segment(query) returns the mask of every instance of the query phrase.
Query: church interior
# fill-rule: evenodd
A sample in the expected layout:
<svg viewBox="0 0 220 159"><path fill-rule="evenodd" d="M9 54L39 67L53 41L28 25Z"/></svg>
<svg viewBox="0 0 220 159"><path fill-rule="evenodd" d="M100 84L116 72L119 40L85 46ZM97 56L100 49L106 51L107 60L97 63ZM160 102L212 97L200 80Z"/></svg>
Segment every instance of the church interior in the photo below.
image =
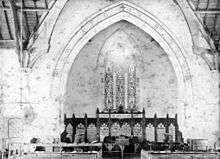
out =
<svg viewBox="0 0 220 159"><path fill-rule="evenodd" d="M220 159L220 129L219 80L220 26L220 0L74 0L0 0L0 159L78 159L127 158L142 159Z"/></svg>

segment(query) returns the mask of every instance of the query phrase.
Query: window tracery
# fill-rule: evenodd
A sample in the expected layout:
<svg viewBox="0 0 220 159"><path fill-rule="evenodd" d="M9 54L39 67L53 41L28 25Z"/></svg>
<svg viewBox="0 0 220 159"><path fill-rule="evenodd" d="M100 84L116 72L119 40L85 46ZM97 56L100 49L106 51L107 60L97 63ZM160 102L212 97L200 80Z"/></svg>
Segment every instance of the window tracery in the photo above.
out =
<svg viewBox="0 0 220 159"><path fill-rule="evenodd" d="M136 72L136 68L135 64L132 63L126 71L122 71L112 64L107 63L106 66L107 64L105 71L105 83L104 92L105 98L104 96L105 102L104 100L105 106L105 110L110 110L114 109L119 110L123 109L123 110L127 109L129 110L133 109L135 110L137 106L136 105L136 91L137 83Z"/></svg>

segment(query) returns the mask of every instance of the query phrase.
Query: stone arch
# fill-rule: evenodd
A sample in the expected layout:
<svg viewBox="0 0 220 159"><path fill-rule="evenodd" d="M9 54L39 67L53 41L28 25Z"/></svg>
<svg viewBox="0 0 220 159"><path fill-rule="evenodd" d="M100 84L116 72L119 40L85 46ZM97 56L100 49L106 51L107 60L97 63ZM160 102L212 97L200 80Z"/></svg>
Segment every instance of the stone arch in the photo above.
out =
<svg viewBox="0 0 220 159"><path fill-rule="evenodd" d="M109 26L117 22L124 20L129 22L134 25L138 27L150 35L157 41L167 54L172 64L177 77L178 85L178 94L179 98L178 101L178 105L182 106L184 102L185 103L192 103L192 86L190 70L186 58L187 54L173 33L161 22L155 16L143 9L129 2L124 1L120 1L99 11L81 23L71 37L65 47L61 52L59 57L54 67L53 74L56 74L53 77L51 92L53 100L60 110L60 115L63 119L63 100L66 88L66 82L68 78L68 75L75 58L80 51L87 42L98 33ZM61 97L61 100L56 100L56 99Z"/></svg>

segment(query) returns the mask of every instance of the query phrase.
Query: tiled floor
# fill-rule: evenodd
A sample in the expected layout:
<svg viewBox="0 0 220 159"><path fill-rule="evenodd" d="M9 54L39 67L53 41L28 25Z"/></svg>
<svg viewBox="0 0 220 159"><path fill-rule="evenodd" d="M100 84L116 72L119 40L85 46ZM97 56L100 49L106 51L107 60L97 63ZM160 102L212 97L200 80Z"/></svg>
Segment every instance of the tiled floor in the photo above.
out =
<svg viewBox="0 0 220 159"><path fill-rule="evenodd" d="M140 159L142 157L138 156L125 156L124 159ZM113 157L111 158L102 158L105 159L122 159L119 157Z"/></svg>
<svg viewBox="0 0 220 159"><path fill-rule="evenodd" d="M124 156L124 158L122 159L139 159L142 157L138 156ZM102 159L121 159L121 157L117 156L118 157L115 156L113 157L106 157ZM48 159L47 157L43 158L40 158L41 159ZM28 157L28 159L32 159L32 157ZM36 159L36 157L33 157L33 159ZM8 158L4 158L2 159L6 159ZM18 158L18 159L22 159L21 158ZM52 159L50 157L49 159ZM55 159L57 158L52 158L54 159ZM22 158L23 159L24 159L26 158ZM58 159L60 159L59 157ZM38 159L39 159L39 158L38 158Z"/></svg>
<svg viewBox="0 0 220 159"><path fill-rule="evenodd" d="M129 155L131 156L126 155L125 154L124 159L140 159L141 158L140 155ZM121 159L121 157L119 156L114 156L110 157L103 157L103 159Z"/></svg>

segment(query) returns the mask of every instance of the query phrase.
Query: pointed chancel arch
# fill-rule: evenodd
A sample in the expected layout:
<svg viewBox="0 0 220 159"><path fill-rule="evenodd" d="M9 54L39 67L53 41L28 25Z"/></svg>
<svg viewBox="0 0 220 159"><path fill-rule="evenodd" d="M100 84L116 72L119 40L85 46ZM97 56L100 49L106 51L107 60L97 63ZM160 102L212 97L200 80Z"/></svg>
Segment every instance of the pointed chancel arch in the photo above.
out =
<svg viewBox="0 0 220 159"><path fill-rule="evenodd" d="M62 119L63 115L63 101L61 100L57 101L56 99L64 96L66 88L66 84L68 77L69 72L76 56L87 42L98 33L109 26L117 22L124 20L129 22L134 25L138 27L150 35L157 41L167 54L172 64L176 74L178 82L178 106L183 106L184 103L192 103L192 87L190 70L185 57L187 55L185 51L173 33L161 22L155 16L143 9L131 3L124 1L120 1L99 11L81 23L76 30L72 35L65 47L60 53L59 57L55 64L53 72L57 76L53 76L52 90L52 97L54 100L55 104L59 105L60 109L60 115Z"/></svg>

